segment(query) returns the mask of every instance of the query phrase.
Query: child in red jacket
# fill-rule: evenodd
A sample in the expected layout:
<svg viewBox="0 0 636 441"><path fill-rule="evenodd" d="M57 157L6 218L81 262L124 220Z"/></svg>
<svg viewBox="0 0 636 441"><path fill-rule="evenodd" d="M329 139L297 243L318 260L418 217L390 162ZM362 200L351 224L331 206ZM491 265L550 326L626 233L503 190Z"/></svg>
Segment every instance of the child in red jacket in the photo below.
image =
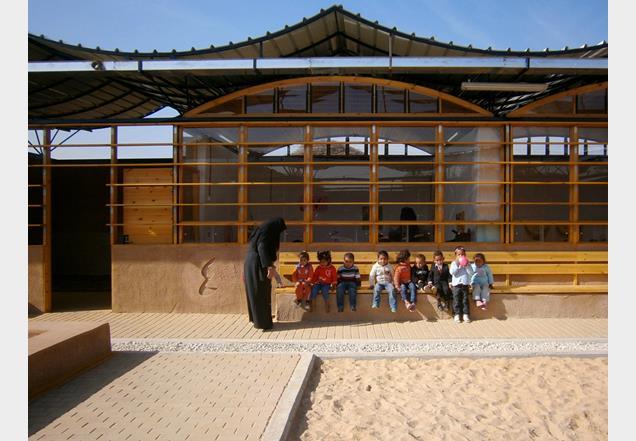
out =
<svg viewBox="0 0 636 441"><path fill-rule="evenodd" d="M329 293L330 289L335 289L337 284L337 269L330 263L332 262L330 251L321 251L317 253L317 257L320 263L318 267L314 270L313 275L311 280L312 284L311 293L311 302L321 290L325 304L325 311L330 312L329 303Z"/></svg>
<svg viewBox="0 0 636 441"><path fill-rule="evenodd" d="M296 295L295 304L304 307L309 299L311 292L311 279L313 275L313 268L309 260L309 254L305 251L299 252L299 261L292 275L292 280L295 284L295 293Z"/></svg>

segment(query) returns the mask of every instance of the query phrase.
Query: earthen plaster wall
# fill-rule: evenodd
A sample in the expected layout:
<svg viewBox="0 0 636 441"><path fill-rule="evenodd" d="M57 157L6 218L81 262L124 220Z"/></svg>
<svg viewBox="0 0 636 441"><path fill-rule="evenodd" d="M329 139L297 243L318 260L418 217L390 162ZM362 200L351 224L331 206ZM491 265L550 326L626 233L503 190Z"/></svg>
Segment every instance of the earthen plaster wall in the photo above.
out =
<svg viewBox="0 0 636 441"><path fill-rule="evenodd" d="M28 293L29 313L45 312L45 290L44 251L44 247L41 245L30 245L28 248Z"/></svg>
<svg viewBox="0 0 636 441"><path fill-rule="evenodd" d="M235 245L193 244L169 245L132 245L113 245L112 250L112 312L160 312L203 313L247 313L246 298L243 282L243 263L245 255L245 246Z"/></svg>

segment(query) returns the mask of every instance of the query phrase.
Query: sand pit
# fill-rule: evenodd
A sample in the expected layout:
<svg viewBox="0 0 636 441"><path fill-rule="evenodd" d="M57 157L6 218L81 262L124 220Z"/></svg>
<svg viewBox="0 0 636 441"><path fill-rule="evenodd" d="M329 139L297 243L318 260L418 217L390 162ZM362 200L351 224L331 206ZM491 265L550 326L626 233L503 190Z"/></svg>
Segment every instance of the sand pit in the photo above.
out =
<svg viewBox="0 0 636 441"><path fill-rule="evenodd" d="M524 358L459 358L425 359L410 358L374 360L328 359L317 363L298 411L288 439L309 441L345 440L605 440L608 436L608 357L582 358L548 357Z"/></svg>

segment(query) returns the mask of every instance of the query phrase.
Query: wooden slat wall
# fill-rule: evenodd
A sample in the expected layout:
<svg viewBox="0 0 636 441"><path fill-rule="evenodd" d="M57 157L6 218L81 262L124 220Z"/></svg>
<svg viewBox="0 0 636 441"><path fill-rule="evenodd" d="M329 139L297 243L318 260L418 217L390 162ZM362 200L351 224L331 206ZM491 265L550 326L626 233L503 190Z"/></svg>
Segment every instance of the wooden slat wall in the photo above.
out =
<svg viewBox="0 0 636 441"><path fill-rule="evenodd" d="M172 243L172 228L173 218L171 205L173 201L172 185L165 186L141 187L124 187L123 192L124 205L135 204L140 207L124 206L123 211L124 235L128 236L129 243L145 244L156 243ZM127 168L123 170L123 184L130 184L138 183L143 184L154 184L161 183L172 184L173 173L171 168ZM164 204L165 206L152 206L147 207L143 205L157 205Z"/></svg>

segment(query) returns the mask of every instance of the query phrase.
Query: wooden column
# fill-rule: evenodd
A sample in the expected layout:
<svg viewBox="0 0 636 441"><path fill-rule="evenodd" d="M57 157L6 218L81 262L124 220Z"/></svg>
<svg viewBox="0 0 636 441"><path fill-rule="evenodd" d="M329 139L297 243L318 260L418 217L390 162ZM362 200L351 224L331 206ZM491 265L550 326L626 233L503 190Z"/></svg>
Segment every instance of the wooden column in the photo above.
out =
<svg viewBox="0 0 636 441"><path fill-rule="evenodd" d="M43 164L42 195L43 199L42 234L44 269L43 274L44 312L50 312L52 309L52 235L51 213L52 207L51 205L52 199L51 195L52 187L51 149L51 138L50 129L45 129L43 135L44 148L43 149Z"/></svg>
<svg viewBox="0 0 636 441"><path fill-rule="evenodd" d="M305 245L313 242L313 228L311 225L313 218L313 187L312 183L313 179L313 153L312 149L313 143L311 143L312 139L312 130L311 126L305 125L303 159L305 164L304 168L303 185L304 183L303 200L304 204L303 211L303 218L305 225L303 237Z"/></svg>
<svg viewBox="0 0 636 441"><path fill-rule="evenodd" d="M434 241L439 244L443 243L445 240L445 225L440 223L444 221L444 185L440 184L436 184L435 187L435 218ZM434 178L437 183L442 182L445 176L443 163L444 159L443 142L443 129L441 125L436 126L436 137L435 174Z"/></svg>
<svg viewBox="0 0 636 441"><path fill-rule="evenodd" d="M508 183L511 181L512 173L512 164L514 147L512 144L512 131L511 127L508 123L504 128L504 153L503 158L505 162L504 167L504 182L506 182L503 187L504 195L504 204L502 208L503 214L502 220L506 222L503 226L503 234L501 239L502 243L512 243L514 235L514 226L508 223L512 221L513 214L512 197L512 185Z"/></svg>
<svg viewBox="0 0 636 441"><path fill-rule="evenodd" d="M182 180L181 177L181 172L182 168L179 164L181 161L181 152L182 148L181 143L181 129L177 126L173 126L173 150L172 154L173 158L173 165L172 180L173 184L172 189L172 243L177 244L181 242L181 227L178 225L182 218L179 205L178 204L181 199L180 194L182 186L178 185Z"/></svg>
<svg viewBox="0 0 636 441"><path fill-rule="evenodd" d="M378 127L375 123L371 127L371 142L369 146L369 150L370 172L369 179L372 183L369 187L369 200L370 204L369 211L369 244L377 244L379 240L379 232L380 226L378 225L379 219L379 184L377 184L379 178L379 174Z"/></svg>
<svg viewBox="0 0 636 441"><path fill-rule="evenodd" d="M239 207L238 214L239 218L238 237L238 241L240 244L244 244L248 242L248 227L245 223L248 217L247 214L248 208L245 204L248 202L248 187L245 182L248 182L248 168L247 164L248 154L248 149L245 144L248 140L247 128L242 124L239 128L239 162L238 179L241 184L238 188L238 195Z"/></svg>
<svg viewBox="0 0 636 441"><path fill-rule="evenodd" d="M118 126L111 126L110 137L110 160L111 164L110 169L110 185L109 194L110 208L109 212L110 226L110 244L113 245L118 243L118 228L117 223L118 215L117 205L117 197L118 187L115 185L118 184L117 162Z"/></svg>
<svg viewBox="0 0 636 441"><path fill-rule="evenodd" d="M579 221L579 186L573 183L579 182L579 167L577 164L579 160L578 147L578 127L575 126L570 129L570 143L569 170L570 194L569 198L570 202L570 208L569 219L571 223ZM571 224L569 228L569 241L572 245L578 243L579 239L579 224Z"/></svg>

